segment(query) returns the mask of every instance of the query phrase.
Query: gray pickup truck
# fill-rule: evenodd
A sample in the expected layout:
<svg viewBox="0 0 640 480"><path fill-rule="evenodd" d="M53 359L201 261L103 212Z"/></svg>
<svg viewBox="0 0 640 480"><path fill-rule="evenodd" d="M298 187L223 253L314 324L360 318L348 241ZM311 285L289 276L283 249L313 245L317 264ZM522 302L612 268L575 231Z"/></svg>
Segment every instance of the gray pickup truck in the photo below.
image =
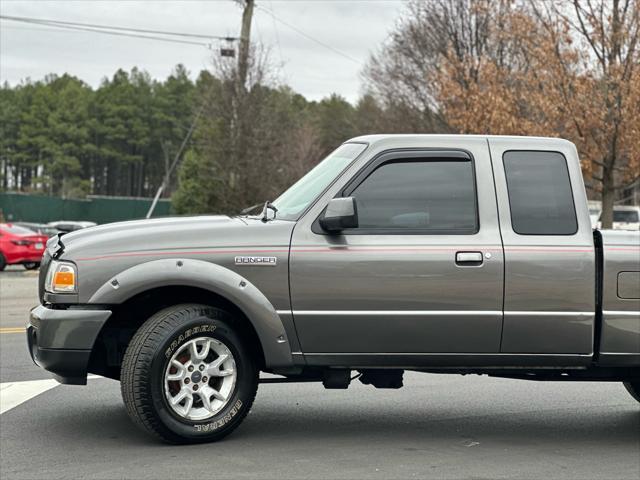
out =
<svg viewBox="0 0 640 480"><path fill-rule="evenodd" d="M26 334L32 359L63 383L85 384L88 372L119 380L126 409L137 425L170 443L191 443L217 440L235 429L250 410L259 382L320 381L327 388L347 388L354 379L377 388L401 388L404 370L434 373L477 374L532 380L619 381L640 402L640 232L592 231L576 146L562 139L494 136L384 135L360 137L346 142L278 198L254 215L168 218L110 224L52 237L43 258L39 283L40 305L32 310Z"/></svg>

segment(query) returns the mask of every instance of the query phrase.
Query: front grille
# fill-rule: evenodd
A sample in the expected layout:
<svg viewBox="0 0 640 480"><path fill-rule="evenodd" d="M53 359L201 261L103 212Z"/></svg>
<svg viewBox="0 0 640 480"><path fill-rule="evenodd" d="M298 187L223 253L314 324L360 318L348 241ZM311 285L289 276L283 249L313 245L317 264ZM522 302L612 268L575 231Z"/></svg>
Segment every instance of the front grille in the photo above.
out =
<svg viewBox="0 0 640 480"><path fill-rule="evenodd" d="M48 268L50 263L52 259L47 248L45 251L41 263L39 272L38 289L39 298L42 305L44 302L45 284Z"/></svg>

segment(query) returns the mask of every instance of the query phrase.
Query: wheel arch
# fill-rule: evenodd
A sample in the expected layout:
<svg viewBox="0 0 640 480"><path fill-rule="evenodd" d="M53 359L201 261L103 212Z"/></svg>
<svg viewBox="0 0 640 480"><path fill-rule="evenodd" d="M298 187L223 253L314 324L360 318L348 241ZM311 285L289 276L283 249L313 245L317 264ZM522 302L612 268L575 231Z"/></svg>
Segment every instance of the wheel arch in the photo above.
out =
<svg viewBox="0 0 640 480"><path fill-rule="evenodd" d="M225 267L200 260L186 259L162 259L139 264L116 275L103 284L90 298L89 304L110 305L115 313L104 325L94 345L94 359L103 353L111 364L121 352L110 351L104 343L107 338L115 336L115 340L121 344L129 339L149 316L167 306L180 303L200 303L229 310L234 314L250 341L254 342L252 350L257 351L259 364L265 369L288 368L293 366L290 344L283 324L274 307L259 289L246 279ZM113 377L113 372L94 372ZM97 364L94 360L93 365L95 371Z"/></svg>

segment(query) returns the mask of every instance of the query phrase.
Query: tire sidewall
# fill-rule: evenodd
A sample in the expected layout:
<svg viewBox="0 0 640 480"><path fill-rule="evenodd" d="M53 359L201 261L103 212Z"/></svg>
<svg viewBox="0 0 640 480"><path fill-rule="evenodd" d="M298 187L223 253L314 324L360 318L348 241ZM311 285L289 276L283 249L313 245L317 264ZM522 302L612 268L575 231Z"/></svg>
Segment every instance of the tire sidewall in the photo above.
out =
<svg viewBox="0 0 640 480"><path fill-rule="evenodd" d="M223 436L235 428L236 424L244 418L247 409L251 406L257 383L257 373L251 359L238 336L230 326L232 318L225 312L217 309L203 307L188 320L182 323L161 341L153 356L149 373L151 398L154 412L161 424L173 434L190 441L210 441ZM165 373L169 362L174 353L190 340L201 337L212 337L224 343L233 355L236 367L237 376L232 397L221 411L209 419L196 421L180 418L169 405L164 392Z"/></svg>

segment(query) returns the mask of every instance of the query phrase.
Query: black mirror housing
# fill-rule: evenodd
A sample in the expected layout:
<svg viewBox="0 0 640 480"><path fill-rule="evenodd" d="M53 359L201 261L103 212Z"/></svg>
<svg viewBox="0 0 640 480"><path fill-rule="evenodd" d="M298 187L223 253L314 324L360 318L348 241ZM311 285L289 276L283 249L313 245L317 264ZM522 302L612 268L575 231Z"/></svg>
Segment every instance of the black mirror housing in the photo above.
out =
<svg viewBox="0 0 640 480"><path fill-rule="evenodd" d="M339 232L345 229L354 228L358 228L358 220L356 202L353 197L345 197L343 198L335 198L330 201L323 215L319 220L319 224L325 232L334 233Z"/></svg>

